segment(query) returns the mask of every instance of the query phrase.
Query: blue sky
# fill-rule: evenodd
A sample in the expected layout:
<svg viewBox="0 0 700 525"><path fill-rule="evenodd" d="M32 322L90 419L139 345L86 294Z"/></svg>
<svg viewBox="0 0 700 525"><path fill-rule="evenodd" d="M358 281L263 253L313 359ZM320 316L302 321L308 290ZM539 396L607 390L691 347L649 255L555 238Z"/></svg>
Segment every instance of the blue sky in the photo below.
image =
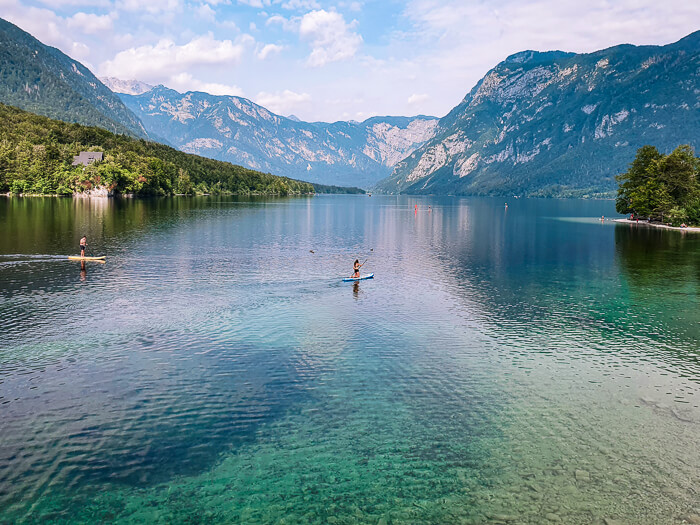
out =
<svg viewBox="0 0 700 525"><path fill-rule="evenodd" d="M700 2L685 0L492 0L327 1L317 0L0 0L0 16L20 26L43 42L55 46L85 64L98 75L163 84L182 92L190 90L244 96L282 115L294 114L305 120L361 120L376 115L446 115L490 68L512 53L526 49L588 52L621 43L666 45L700 28Z"/></svg>

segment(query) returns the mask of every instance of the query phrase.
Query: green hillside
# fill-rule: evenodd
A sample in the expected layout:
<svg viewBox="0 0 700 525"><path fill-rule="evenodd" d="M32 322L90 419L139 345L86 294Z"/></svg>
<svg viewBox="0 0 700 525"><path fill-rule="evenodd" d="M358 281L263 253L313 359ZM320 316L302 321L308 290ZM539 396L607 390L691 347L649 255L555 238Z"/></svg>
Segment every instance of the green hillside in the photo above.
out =
<svg viewBox="0 0 700 525"><path fill-rule="evenodd" d="M117 133L146 138L147 134L140 121L123 103L120 99L105 86L83 65L55 48L46 45L16 26L0 18L0 102L63 121L98 126Z"/></svg>
<svg viewBox="0 0 700 525"><path fill-rule="evenodd" d="M190 194L194 193L275 194L313 193L313 186L308 183L261 173L238 166L185 153L161 144L114 134L98 127L90 127L54 120L12 107L0 103L0 192L40 194L70 194L101 187L116 193L132 193L140 195L169 195L179 193ZM82 151L104 151L104 161L84 167L71 166L74 157Z"/></svg>

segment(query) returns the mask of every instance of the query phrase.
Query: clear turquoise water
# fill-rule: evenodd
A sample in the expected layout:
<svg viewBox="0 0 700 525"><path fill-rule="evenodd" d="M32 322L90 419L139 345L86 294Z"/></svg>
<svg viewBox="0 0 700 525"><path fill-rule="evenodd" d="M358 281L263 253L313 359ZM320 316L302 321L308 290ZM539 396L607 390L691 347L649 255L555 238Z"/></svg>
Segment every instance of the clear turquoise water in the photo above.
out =
<svg viewBox="0 0 700 525"><path fill-rule="evenodd" d="M612 201L512 200L506 210L502 199L320 196L284 199L188 198L145 201L74 201L70 199L1 199L0 213L0 523L556 523L677 523L700 512L700 236L598 221L615 213ZM106 265L66 261L84 232L94 253L109 255ZM357 284L339 282L357 257L376 278Z"/></svg>

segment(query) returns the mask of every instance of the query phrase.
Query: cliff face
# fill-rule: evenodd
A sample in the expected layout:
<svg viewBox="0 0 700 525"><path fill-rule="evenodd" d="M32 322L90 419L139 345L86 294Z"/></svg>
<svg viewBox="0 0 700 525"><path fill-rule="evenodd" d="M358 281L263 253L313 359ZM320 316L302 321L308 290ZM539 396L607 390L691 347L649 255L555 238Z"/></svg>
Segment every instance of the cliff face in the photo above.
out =
<svg viewBox="0 0 700 525"><path fill-rule="evenodd" d="M589 54L526 51L511 56L491 70L449 114L440 120L434 137L396 165L391 176L378 184L377 190L393 193L426 193L565 196L608 194L616 188L615 175L626 170L639 147L648 143L668 152L680 144L700 145L700 32L696 32L676 43L665 46L619 46Z"/></svg>
<svg viewBox="0 0 700 525"><path fill-rule="evenodd" d="M395 164L431 137L438 120L433 117L375 117L362 122L308 123L277 115L247 99L231 96L216 96L200 92L180 93L162 86L157 87L139 95L120 94L121 98L130 109L141 118L150 135L159 137L183 151L230 162L263 171L324 184L369 187L390 174Z"/></svg>

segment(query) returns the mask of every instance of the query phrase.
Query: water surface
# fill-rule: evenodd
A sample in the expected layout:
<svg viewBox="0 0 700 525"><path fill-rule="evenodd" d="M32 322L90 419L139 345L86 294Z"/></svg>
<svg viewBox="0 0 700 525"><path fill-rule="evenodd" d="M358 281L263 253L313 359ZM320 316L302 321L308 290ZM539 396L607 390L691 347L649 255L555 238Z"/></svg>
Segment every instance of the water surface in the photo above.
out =
<svg viewBox="0 0 700 525"><path fill-rule="evenodd" d="M542 523L546 521L572 523L677 523L700 512L700 236L598 220L615 213L612 201L512 200L506 208L502 199L318 196L286 199L190 198L143 200L1 199L0 213L0 522L41 523ZM84 233L94 254L108 255L107 264L67 262ZM341 283L356 257L376 279L355 284Z"/></svg>

